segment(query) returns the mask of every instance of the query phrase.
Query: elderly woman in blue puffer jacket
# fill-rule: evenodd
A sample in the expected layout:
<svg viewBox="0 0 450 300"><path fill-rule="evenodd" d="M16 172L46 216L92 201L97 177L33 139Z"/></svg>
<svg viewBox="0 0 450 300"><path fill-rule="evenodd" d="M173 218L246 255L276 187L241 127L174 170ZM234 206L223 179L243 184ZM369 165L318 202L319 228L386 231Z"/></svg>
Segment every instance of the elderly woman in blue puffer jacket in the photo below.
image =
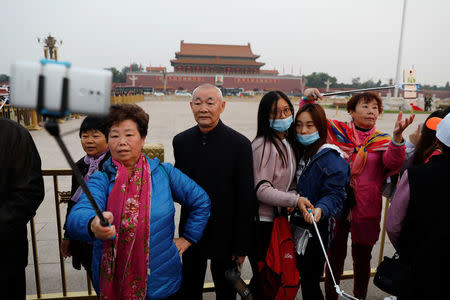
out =
<svg viewBox="0 0 450 300"><path fill-rule="evenodd" d="M105 121L108 132L108 145L112 156L104 163L102 170L92 175L87 184L94 198L111 226L103 227L84 193L68 216L66 227L71 237L81 240L94 242L92 268L94 288L101 299L164 299L174 294L180 286L182 274L180 255L193 243L197 242L201 237L208 220L210 212L210 200L205 191L192 180L170 164L161 164L158 159L150 159L141 153L147 132L149 116L138 106L131 103L112 107ZM191 211L182 237L174 239L174 200Z"/></svg>

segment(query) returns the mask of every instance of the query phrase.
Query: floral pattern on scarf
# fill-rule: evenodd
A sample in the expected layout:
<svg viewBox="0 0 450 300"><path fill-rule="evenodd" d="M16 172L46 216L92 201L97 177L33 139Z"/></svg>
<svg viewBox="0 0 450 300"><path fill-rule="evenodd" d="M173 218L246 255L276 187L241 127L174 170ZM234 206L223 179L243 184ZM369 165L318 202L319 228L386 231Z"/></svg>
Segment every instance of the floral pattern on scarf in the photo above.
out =
<svg viewBox="0 0 450 300"><path fill-rule="evenodd" d="M147 273L149 261L150 214L151 194L151 177L149 165L145 157L142 153L131 177L128 173L128 169L121 163L113 159L112 160L117 169L115 182L108 199L107 210L113 213L114 219L113 223L116 228L116 238L112 241L104 241L100 270L100 299L116 300L123 299L145 299L147 287Z"/></svg>

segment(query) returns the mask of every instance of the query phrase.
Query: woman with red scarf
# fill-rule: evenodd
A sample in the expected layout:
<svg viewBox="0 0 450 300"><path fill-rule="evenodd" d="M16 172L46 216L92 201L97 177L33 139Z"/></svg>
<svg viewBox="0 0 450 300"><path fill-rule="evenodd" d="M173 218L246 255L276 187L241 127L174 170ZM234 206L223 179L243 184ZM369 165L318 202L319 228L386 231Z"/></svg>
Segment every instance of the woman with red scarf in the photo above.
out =
<svg viewBox="0 0 450 300"><path fill-rule="evenodd" d="M414 115L403 120L401 111L396 120L392 138L387 134L376 129L375 125L379 115L382 111L382 100L377 94L369 92L355 95L347 102L347 109L352 119L349 123L335 120L328 120L328 133L327 142L337 145L346 155L351 168L351 175L350 184L354 191L355 203L349 210L343 212L336 223L335 234L329 249L329 258L338 284L342 273L347 252L348 235L351 231L352 241L352 252L354 271L354 296L359 299L365 299L370 275L370 263L372 249L379 237L382 205L382 186L384 179L400 170L404 160L405 148L402 133L413 121ZM337 295L328 269L327 269L325 285L326 300L337 299ZM306 89L304 94L307 98L306 102L314 101L321 98L321 94L316 88Z"/></svg>
<svg viewBox="0 0 450 300"><path fill-rule="evenodd" d="M92 269L92 278L95 290L100 299L164 299L170 297L180 288L182 273L180 256L191 244L197 242L201 237L208 220L210 212L210 200L205 191L192 180L170 164L166 163L161 164L158 158L151 159L141 153L147 133L149 116L136 104L124 104L119 106L113 106L105 120L111 157L103 163L101 170L90 176L87 185L105 217L111 225L107 227L101 226L99 220L83 192L69 215L66 226L70 236L75 239L93 242ZM183 235L179 238L174 238L174 201L179 203L189 211Z"/></svg>

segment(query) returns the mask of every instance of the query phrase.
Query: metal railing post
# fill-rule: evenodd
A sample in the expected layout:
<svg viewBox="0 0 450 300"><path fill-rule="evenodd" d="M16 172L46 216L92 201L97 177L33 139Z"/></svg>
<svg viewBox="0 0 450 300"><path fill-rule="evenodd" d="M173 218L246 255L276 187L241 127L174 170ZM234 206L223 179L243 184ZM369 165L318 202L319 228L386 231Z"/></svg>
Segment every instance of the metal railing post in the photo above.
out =
<svg viewBox="0 0 450 300"><path fill-rule="evenodd" d="M387 198L385 200L385 207L383 215L382 230L381 232L380 249L378 264L378 265L382 262L384 254L384 250L386 231L386 225L385 225L387 213L389 206L390 200L391 199Z"/></svg>
<svg viewBox="0 0 450 300"><path fill-rule="evenodd" d="M60 247L62 239L61 223L60 208L59 203L58 184L58 180L57 175L54 175L53 178L54 187L55 201L56 211L57 223L58 245L59 254L60 266L62 281L62 287L63 297L67 296L67 288L65 275L65 271L64 258Z"/></svg>
<svg viewBox="0 0 450 300"><path fill-rule="evenodd" d="M35 277L36 290L37 298L41 298L42 296L40 280L39 264L38 260L37 247L36 234L34 218L32 218L30 222L30 228L33 256L34 265Z"/></svg>

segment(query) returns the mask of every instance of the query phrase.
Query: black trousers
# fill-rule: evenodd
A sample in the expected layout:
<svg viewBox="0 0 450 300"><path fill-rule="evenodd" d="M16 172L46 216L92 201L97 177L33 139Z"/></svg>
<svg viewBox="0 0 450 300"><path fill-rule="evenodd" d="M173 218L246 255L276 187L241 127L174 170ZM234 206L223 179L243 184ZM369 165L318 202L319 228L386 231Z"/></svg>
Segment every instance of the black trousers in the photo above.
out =
<svg viewBox="0 0 450 300"><path fill-rule="evenodd" d="M203 293L203 287L207 266L207 262L208 258L201 254L201 252L197 244L194 244L182 254L183 270L183 278L180 290L176 293L177 299L181 299L198 300L202 299ZM225 275L225 271L233 266L231 254L230 257L224 258L211 258L210 268L215 288L216 298L218 300L223 300L236 299L236 292L232 286L226 280Z"/></svg>
<svg viewBox="0 0 450 300"><path fill-rule="evenodd" d="M273 222L259 222L254 226L258 226L258 230L256 230L255 235L255 239L252 243L254 247L250 250L249 259L253 275L250 282L250 288L256 300L259 298L259 293L260 289L258 286L258 281L257 277L258 271L258 267L257 265L258 261L264 260L270 243L273 226Z"/></svg>
<svg viewBox="0 0 450 300"><path fill-rule="evenodd" d="M11 272L7 276L3 276L3 273L6 274L6 270L2 270L2 274L0 274L0 289L1 293L0 298L2 299L15 300L24 300L26 297L26 286L25 271L25 267L19 271L15 270L10 270Z"/></svg>
<svg viewBox="0 0 450 300"><path fill-rule="evenodd" d="M326 260L321 246L315 230L311 225L307 225L313 237L309 239L304 255L296 255L298 269L300 273L302 296L302 300L323 300L324 298L320 285L320 281L321 277L324 273L324 268ZM318 226L321 237L326 251L328 247L328 220L323 220L318 223Z"/></svg>

